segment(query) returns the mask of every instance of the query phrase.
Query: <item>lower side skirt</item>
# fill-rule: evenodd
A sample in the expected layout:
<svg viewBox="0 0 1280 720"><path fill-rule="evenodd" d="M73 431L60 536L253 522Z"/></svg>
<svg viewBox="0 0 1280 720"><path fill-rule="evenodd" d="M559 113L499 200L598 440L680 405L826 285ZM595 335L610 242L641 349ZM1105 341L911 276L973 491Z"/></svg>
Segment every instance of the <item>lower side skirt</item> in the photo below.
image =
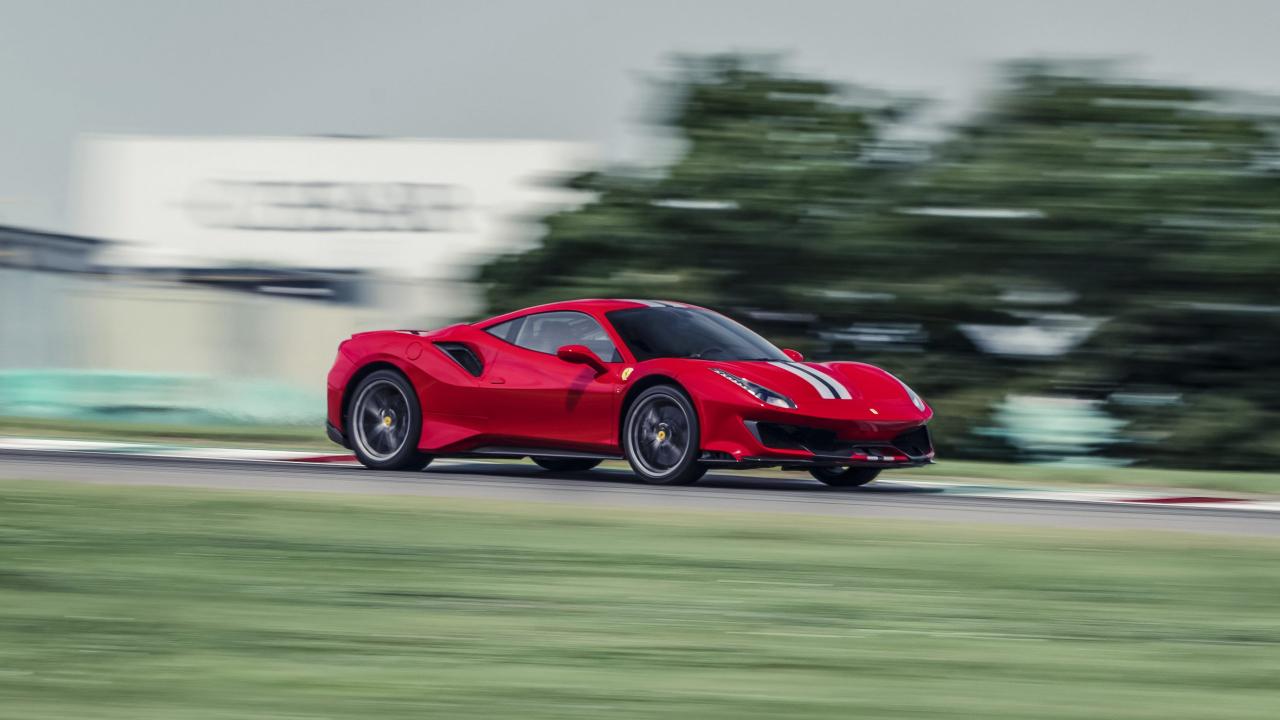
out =
<svg viewBox="0 0 1280 720"><path fill-rule="evenodd" d="M519 459L532 456L552 458L576 459L611 460L623 460L623 456L619 454L609 454L546 448L531 448L511 446L488 446L476 448L468 452L445 453L438 456L442 457L469 457Z"/></svg>

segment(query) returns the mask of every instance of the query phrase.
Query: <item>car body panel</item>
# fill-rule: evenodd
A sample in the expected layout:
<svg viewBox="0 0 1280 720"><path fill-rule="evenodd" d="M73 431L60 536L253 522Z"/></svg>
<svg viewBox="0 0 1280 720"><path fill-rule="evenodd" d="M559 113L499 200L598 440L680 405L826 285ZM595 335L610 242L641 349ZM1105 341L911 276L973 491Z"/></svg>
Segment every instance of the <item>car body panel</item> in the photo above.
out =
<svg viewBox="0 0 1280 720"><path fill-rule="evenodd" d="M613 310L663 306L710 312L684 303L641 300L577 300L528 308L470 324L459 324L433 331L380 331L358 334L343 342L328 378L328 419L333 437L344 437L346 401L355 383L372 368L392 366L411 380L423 412L423 430L417 447L423 452L440 455L495 452L499 449L544 449L620 458L620 427L627 405L641 390L658 382L675 383L689 396L700 419L699 451L708 459L727 464L862 464L902 468L933 461L932 447L912 453L894 451L896 439L925 427L934 411L921 401L917 407L908 388L890 373L866 363L696 359L660 357L639 362L607 317ZM585 313L604 328L620 359L600 358L604 371L545 352L524 348L488 331L509 321L549 311ZM794 408L770 406L713 370L719 369L785 396L795 404ZM479 373L469 370L451 355L462 347L480 361ZM780 444L778 432L793 434Z"/></svg>
<svg viewBox="0 0 1280 720"><path fill-rule="evenodd" d="M515 346L503 348L476 399L490 421L490 431L509 443L544 445L587 451L614 452L615 434L611 427L619 399L616 373L598 374L587 365L568 363L555 356Z"/></svg>

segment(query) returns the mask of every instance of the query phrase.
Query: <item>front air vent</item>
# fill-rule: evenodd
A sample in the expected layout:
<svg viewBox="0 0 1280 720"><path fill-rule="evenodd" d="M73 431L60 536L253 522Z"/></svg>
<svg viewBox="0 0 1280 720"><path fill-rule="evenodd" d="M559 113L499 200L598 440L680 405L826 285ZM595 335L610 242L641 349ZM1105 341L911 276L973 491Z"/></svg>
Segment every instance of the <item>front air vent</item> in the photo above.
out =
<svg viewBox="0 0 1280 720"><path fill-rule="evenodd" d="M836 433L828 430L803 426L751 421L746 421L747 428L767 447L781 449L806 450L817 456L831 456L846 457L853 452L854 448L851 442L838 439Z"/></svg>
<svg viewBox="0 0 1280 720"><path fill-rule="evenodd" d="M913 457L924 457L933 451L930 435L927 426L922 426L902 434L893 439L892 444L908 456Z"/></svg>
<svg viewBox="0 0 1280 720"><path fill-rule="evenodd" d="M471 348L462 343L450 342L439 342L433 344L460 366L473 376L478 377L483 373L483 363Z"/></svg>

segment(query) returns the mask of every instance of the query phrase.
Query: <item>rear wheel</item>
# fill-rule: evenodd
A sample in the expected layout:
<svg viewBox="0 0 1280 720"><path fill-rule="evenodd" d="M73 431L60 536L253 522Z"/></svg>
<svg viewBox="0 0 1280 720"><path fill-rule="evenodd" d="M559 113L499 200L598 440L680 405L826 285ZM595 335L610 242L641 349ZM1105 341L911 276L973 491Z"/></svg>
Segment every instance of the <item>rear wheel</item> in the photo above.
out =
<svg viewBox="0 0 1280 720"><path fill-rule="evenodd" d="M535 456L531 458L536 464L545 469L554 472L580 472L589 470L600 464L600 460L585 458L567 458Z"/></svg>
<svg viewBox="0 0 1280 720"><path fill-rule="evenodd" d="M832 467L816 467L809 470L812 476L825 484L835 487L854 487L864 485L871 482L880 474L881 470L877 468L855 468L844 466L836 466Z"/></svg>
<svg viewBox="0 0 1280 720"><path fill-rule="evenodd" d="M679 389L669 385L657 385L642 392L628 409L623 429L623 448L633 470L643 481L654 484L687 484L695 482L706 472L706 467L697 461L700 433L697 415L690 401Z"/></svg>
<svg viewBox="0 0 1280 720"><path fill-rule="evenodd" d="M362 379L355 391L348 415L347 422L352 448L358 460L368 468L386 470L422 470L431 460L431 456L418 452L417 445L422 426L421 412L413 387L403 375L392 370L378 370Z"/></svg>

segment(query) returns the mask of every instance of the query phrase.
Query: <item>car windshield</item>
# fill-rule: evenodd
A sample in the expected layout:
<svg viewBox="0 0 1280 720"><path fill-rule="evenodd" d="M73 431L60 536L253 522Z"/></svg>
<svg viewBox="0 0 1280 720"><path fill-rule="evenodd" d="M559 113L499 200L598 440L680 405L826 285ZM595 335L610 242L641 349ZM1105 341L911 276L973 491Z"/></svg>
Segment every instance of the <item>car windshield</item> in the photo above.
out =
<svg viewBox="0 0 1280 720"><path fill-rule="evenodd" d="M666 307L644 307L607 312L607 317L638 361L660 358L684 358L718 360L788 360L782 352L763 338L745 327L719 314L696 308Z"/></svg>

